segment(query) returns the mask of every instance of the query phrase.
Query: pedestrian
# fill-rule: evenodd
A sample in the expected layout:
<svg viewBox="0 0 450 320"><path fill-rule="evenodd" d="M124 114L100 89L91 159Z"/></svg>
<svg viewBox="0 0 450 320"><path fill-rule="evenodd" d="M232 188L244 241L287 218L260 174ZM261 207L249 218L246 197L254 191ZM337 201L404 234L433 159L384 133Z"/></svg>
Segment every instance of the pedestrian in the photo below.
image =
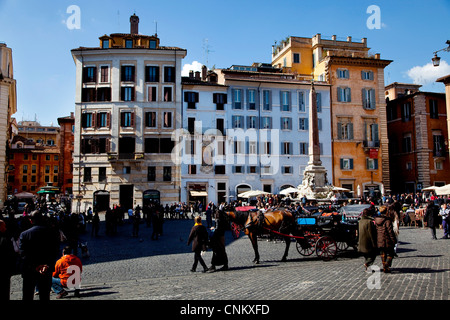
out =
<svg viewBox="0 0 450 320"><path fill-rule="evenodd" d="M374 262L376 258L377 252L377 233L375 224L374 219L371 215L369 209L364 209L358 224L358 251L362 253L364 257L365 261L364 266L366 271L369 272L369 268Z"/></svg>
<svg viewBox="0 0 450 320"><path fill-rule="evenodd" d="M226 223L227 223L226 214L222 210L217 210L216 215L215 228L210 228L214 231L210 242L213 253L211 261L211 267L207 270L210 272L216 271L216 266L224 266L221 268L217 271L224 271L228 270L228 259L226 251L225 240L225 232L227 228Z"/></svg>
<svg viewBox="0 0 450 320"><path fill-rule="evenodd" d="M434 203L434 201L429 201L424 215L424 222L426 226L430 228L432 236L432 239L435 240L437 239L436 234L436 227L438 226L439 220L439 209Z"/></svg>
<svg viewBox="0 0 450 320"><path fill-rule="evenodd" d="M56 262L54 270L52 274L52 289L57 295L56 299L60 299L69 294L65 289L69 288L68 284L68 280L72 277L80 277L77 279L73 279L76 281L69 283L72 285L78 285L78 289L76 286L75 289L75 295L78 296L79 295L79 286L81 282L82 262L78 257L73 254L73 250L70 246L66 246L63 250L63 256ZM78 270L69 270L69 268L78 268Z"/></svg>
<svg viewBox="0 0 450 320"><path fill-rule="evenodd" d="M133 221L132 234L133 237L138 237L139 231L139 227L141 220L139 204L136 208L132 217Z"/></svg>
<svg viewBox="0 0 450 320"><path fill-rule="evenodd" d="M381 257L383 268L383 272L387 273L391 272L392 261L395 255L394 248L397 240L395 235L393 226L393 222L395 218L392 210L387 210L387 206L381 206L379 211L380 215L374 218L377 232L377 246Z"/></svg>
<svg viewBox="0 0 450 320"><path fill-rule="evenodd" d="M37 287L40 300L49 300L52 281L52 274L58 255L59 247L60 243L59 238L59 232L48 227L41 213L37 209L30 214L32 226L31 228L22 232L19 237L19 247L22 259L23 296L23 300L33 300L35 287Z"/></svg>
<svg viewBox="0 0 450 320"><path fill-rule="evenodd" d="M16 258L16 253L14 249L13 240L12 235L7 231L7 227L6 223L2 220L0 220L0 301L10 300L10 291L11 283L10 279L13 274L17 259Z"/></svg>
<svg viewBox="0 0 450 320"><path fill-rule="evenodd" d="M448 239L449 237L449 231L450 227L449 224L450 220L450 216L449 214L450 210L448 209L447 204L445 201L444 204L442 206L439 214L442 218L442 224L444 232L444 235L442 239Z"/></svg>
<svg viewBox="0 0 450 320"><path fill-rule="evenodd" d="M212 202L209 202L206 208L206 216L207 228L211 228L212 226Z"/></svg>
<svg viewBox="0 0 450 320"><path fill-rule="evenodd" d="M96 211L93 216L92 219L92 223L91 236L93 236L97 237L99 232L100 224L100 219L97 211Z"/></svg>
<svg viewBox="0 0 450 320"><path fill-rule="evenodd" d="M199 262L203 268L203 272L206 272L208 270L207 266L202 257L201 254L202 251L206 251L208 240L208 233L206 228L202 225L200 216L196 216L194 219L195 223L190 232L188 239L187 245L190 245L192 242L192 250L194 253L194 262L190 272L195 272Z"/></svg>

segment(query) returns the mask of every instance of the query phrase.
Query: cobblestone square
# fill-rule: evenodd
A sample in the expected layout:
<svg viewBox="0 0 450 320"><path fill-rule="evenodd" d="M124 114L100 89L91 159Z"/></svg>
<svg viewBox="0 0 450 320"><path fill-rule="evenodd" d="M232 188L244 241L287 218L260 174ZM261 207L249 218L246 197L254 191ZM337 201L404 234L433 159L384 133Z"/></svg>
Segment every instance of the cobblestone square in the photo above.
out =
<svg viewBox="0 0 450 320"><path fill-rule="evenodd" d="M193 220L165 220L163 236L156 240L151 240L152 229L141 223L139 238L132 237L131 224L126 223L118 228L118 235L106 237L103 224L98 238L91 237L89 224L80 241L87 241L91 257L83 259L83 267L81 297L75 298L72 293L64 299L72 301L105 300L190 300L201 301L224 300L258 300L262 301L309 300L449 300L449 250L450 240L440 239L443 235L443 229L437 229L438 240L431 240L430 229L417 227L400 227L398 258L394 259L392 274L375 273L371 274L364 272L363 259L351 248L339 254L334 261L322 261L315 256L301 257L292 241L287 262L280 262L285 244L281 241L268 241L262 238L258 241L261 257L261 264L253 265L253 251L248 237L243 234L235 241L227 231L226 238L230 270L212 273L190 272L193 261L193 255L186 243L188 234L193 224ZM21 276L13 276L11 300L21 300ZM210 266L211 251L207 251L204 257L206 263ZM382 265L378 256L375 265ZM56 295L52 294L50 299L55 299Z"/></svg>

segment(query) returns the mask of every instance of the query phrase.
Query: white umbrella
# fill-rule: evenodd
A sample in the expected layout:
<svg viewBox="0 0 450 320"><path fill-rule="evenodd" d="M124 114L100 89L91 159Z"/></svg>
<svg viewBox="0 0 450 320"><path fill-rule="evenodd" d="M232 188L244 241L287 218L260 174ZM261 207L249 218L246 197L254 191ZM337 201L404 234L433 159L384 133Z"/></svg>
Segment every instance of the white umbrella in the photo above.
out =
<svg viewBox="0 0 450 320"><path fill-rule="evenodd" d="M345 188L341 187L333 186L333 189L331 190L336 191L350 192L352 190Z"/></svg>
<svg viewBox="0 0 450 320"><path fill-rule="evenodd" d="M267 195L271 194L269 192L265 192L260 190L252 190L239 194L239 197L244 198L248 198L255 197L263 195Z"/></svg>
<svg viewBox="0 0 450 320"><path fill-rule="evenodd" d="M283 189L283 190L279 192L279 194L286 195L293 193L299 193L300 191L299 189L291 187L287 187L289 188Z"/></svg>
<svg viewBox="0 0 450 320"><path fill-rule="evenodd" d="M443 185L445 186L435 188L435 191L436 195L450 195L450 184L446 184L448 185Z"/></svg>
<svg viewBox="0 0 450 320"><path fill-rule="evenodd" d="M422 191L433 191L441 187L435 186L432 186L424 188L423 187Z"/></svg>

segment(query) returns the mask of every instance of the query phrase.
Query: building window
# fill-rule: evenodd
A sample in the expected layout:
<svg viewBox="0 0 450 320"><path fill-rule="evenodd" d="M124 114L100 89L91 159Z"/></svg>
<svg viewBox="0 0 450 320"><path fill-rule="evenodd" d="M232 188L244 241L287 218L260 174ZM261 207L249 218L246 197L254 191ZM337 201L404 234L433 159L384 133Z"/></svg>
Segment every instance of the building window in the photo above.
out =
<svg viewBox="0 0 450 320"><path fill-rule="evenodd" d="M439 118L438 107L438 101L433 99L431 99L429 100L430 118L434 119L438 119Z"/></svg>
<svg viewBox="0 0 450 320"><path fill-rule="evenodd" d="M266 111L270 111L271 109L271 91L269 90L263 90L263 110Z"/></svg>
<svg viewBox="0 0 450 320"><path fill-rule="evenodd" d="M109 48L109 40L103 40L102 43L102 48L105 49Z"/></svg>
<svg viewBox="0 0 450 320"><path fill-rule="evenodd" d="M96 73L97 68L92 66L88 67L84 67L83 70L83 82L85 83L92 82L96 82Z"/></svg>
<svg viewBox="0 0 450 320"><path fill-rule="evenodd" d="M121 81L130 82L135 82L135 66L122 66L121 69Z"/></svg>
<svg viewBox="0 0 450 320"><path fill-rule="evenodd" d="M233 89L232 93L233 95L233 109L242 109L242 90L240 89Z"/></svg>
<svg viewBox="0 0 450 320"><path fill-rule="evenodd" d="M364 146L366 147L370 147L375 148L379 147L379 127L377 123L373 123L368 121L364 123Z"/></svg>
<svg viewBox="0 0 450 320"><path fill-rule="evenodd" d="M436 157L444 157L446 148L445 147L445 139L441 132L441 131L436 130L438 131L433 131L432 136L433 134L433 156Z"/></svg>
<svg viewBox="0 0 450 320"><path fill-rule="evenodd" d="M362 80L374 80L374 75L373 71L361 71L361 76Z"/></svg>
<svg viewBox="0 0 450 320"><path fill-rule="evenodd" d="M293 56L293 63L300 63L300 53L294 53Z"/></svg>
<svg viewBox="0 0 450 320"><path fill-rule="evenodd" d="M308 143L306 142L300 142L299 145L299 154L302 155L307 155L309 154L308 147Z"/></svg>
<svg viewBox="0 0 450 320"><path fill-rule="evenodd" d="M227 95L223 93L214 93L213 96L213 103L217 104L216 105L216 110L224 110L224 106L227 102Z"/></svg>
<svg viewBox="0 0 450 320"><path fill-rule="evenodd" d="M150 40L149 43L149 49L156 49L157 45L157 41L155 40Z"/></svg>
<svg viewBox="0 0 450 320"><path fill-rule="evenodd" d="M365 109L373 110L376 108L375 91L374 89L362 89L362 93L363 107Z"/></svg>
<svg viewBox="0 0 450 320"><path fill-rule="evenodd" d="M215 174L224 174L226 173L225 166L226 165L216 165L214 168Z"/></svg>
<svg viewBox="0 0 450 320"><path fill-rule="evenodd" d="M133 127L134 125L134 113L132 112L121 112L121 127Z"/></svg>
<svg viewBox="0 0 450 320"><path fill-rule="evenodd" d="M164 101L167 102L171 102L173 100L172 97L172 87L164 87L163 89L163 93Z"/></svg>
<svg viewBox="0 0 450 320"><path fill-rule="evenodd" d="M172 175L172 168L170 166L166 166L164 167L163 168L163 181L171 181Z"/></svg>
<svg viewBox="0 0 450 320"><path fill-rule="evenodd" d="M280 97L281 111L291 111L290 102L290 92L288 91L281 91L280 93Z"/></svg>
<svg viewBox="0 0 450 320"><path fill-rule="evenodd" d="M308 123L308 118L301 117L300 119L299 117L299 130L308 130L309 122Z"/></svg>
<svg viewBox="0 0 450 320"><path fill-rule="evenodd" d="M164 112L163 115L163 128L172 128L173 124L172 117L172 112Z"/></svg>
<svg viewBox="0 0 450 320"><path fill-rule="evenodd" d="M435 160L434 162L435 170L443 170L443 161L439 160Z"/></svg>
<svg viewBox="0 0 450 320"><path fill-rule="evenodd" d="M187 104L187 108L190 109L196 109L196 103L199 102L199 93L197 92L191 92L188 91L184 92L184 100Z"/></svg>
<svg viewBox="0 0 450 320"><path fill-rule="evenodd" d="M282 155L292 155L293 153L292 142L282 142L282 146L281 144L282 150Z"/></svg>
<svg viewBox="0 0 450 320"><path fill-rule="evenodd" d="M341 120L342 122L339 122L337 123L338 137L339 140L353 140L353 123L349 122L344 122L346 120Z"/></svg>
<svg viewBox="0 0 450 320"><path fill-rule="evenodd" d="M261 120L261 129L272 129L272 117L262 117Z"/></svg>
<svg viewBox="0 0 450 320"><path fill-rule="evenodd" d="M105 182L107 180L106 171L106 167L100 167L98 168L99 172L98 181L101 182Z"/></svg>
<svg viewBox="0 0 450 320"><path fill-rule="evenodd" d="M121 100L124 101L134 101L135 88L133 87L121 87Z"/></svg>
<svg viewBox="0 0 450 320"><path fill-rule="evenodd" d="M129 166L124 166L122 170L122 173L125 174L130 174L131 172L131 167Z"/></svg>
<svg viewBox="0 0 450 320"><path fill-rule="evenodd" d="M257 117L255 116L247 116L247 128L250 129L257 129Z"/></svg>
<svg viewBox="0 0 450 320"><path fill-rule="evenodd" d="M156 179L156 167L152 166L150 166L148 167L147 176L147 181L155 181Z"/></svg>
<svg viewBox="0 0 450 320"><path fill-rule="evenodd" d="M171 66L165 66L164 69L164 82L175 82L175 67Z"/></svg>
<svg viewBox="0 0 450 320"><path fill-rule="evenodd" d="M349 79L349 70L345 69L337 69L337 78L342 79Z"/></svg>
<svg viewBox="0 0 450 320"><path fill-rule="evenodd" d="M255 110L256 108L256 90L252 89L249 89L247 92L247 108L250 110Z"/></svg>
<svg viewBox="0 0 450 320"><path fill-rule="evenodd" d="M101 78L100 82L104 83L108 83L109 81L109 67L107 66L102 66L100 67L101 73Z"/></svg>
<svg viewBox="0 0 450 320"><path fill-rule="evenodd" d="M288 117L281 117L280 120L280 126L282 130L292 130L292 118Z"/></svg>
<svg viewBox="0 0 450 320"><path fill-rule="evenodd" d="M195 175L197 172L197 166L195 165L189 165L188 168L188 174L193 175Z"/></svg>
<svg viewBox="0 0 450 320"><path fill-rule="evenodd" d="M292 174L293 172L293 167L291 166L282 166L282 174Z"/></svg>
<svg viewBox="0 0 450 320"><path fill-rule="evenodd" d="M159 66L146 66L145 79L146 82L159 82Z"/></svg>
<svg viewBox="0 0 450 320"><path fill-rule="evenodd" d="M412 151L412 144L411 133L408 133L403 135L402 144L402 150L404 153L408 153Z"/></svg>
<svg viewBox="0 0 450 320"><path fill-rule="evenodd" d="M126 39L125 42L125 47L128 48L133 48L133 40L129 39Z"/></svg>
<svg viewBox="0 0 450 320"><path fill-rule="evenodd" d="M105 112L99 112L97 115L97 127L104 128L109 127L109 113Z"/></svg>
<svg viewBox="0 0 450 320"><path fill-rule="evenodd" d="M101 87L97 89L97 97L96 101L102 102L111 101L111 88L109 87Z"/></svg>
<svg viewBox="0 0 450 320"><path fill-rule="evenodd" d="M244 128L244 116L232 116L232 128Z"/></svg>
<svg viewBox="0 0 450 320"><path fill-rule="evenodd" d="M151 128L156 128L156 123L157 113L155 112L146 112L145 115L145 126Z"/></svg>
<svg viewBox="0 0 450 320"><path fill-rule="evenodd" d="M337 90L337 97L339 102L351 102L351 88L345 87L338 87Z"/></svg>
<svg viewBox="0 0 450 320"><path fill-rule="evenodd" d="M341 158L340 161L340 169L343 170L352 170L353 168L353 159L349 158Z"/></svg>
<svg viewBox="0 0 450 320"><path fill-rule="evenodd" d="M262 145L262 154L266 155L270 155L271 153L271 142L263 142Z"/></svg>
<svg viewBox="0 0 450 320"><path fill-rule="evenodd" d="M305 96L305 92L301 91L299 92L298 93L298 104L299 112L305 112L306 110Z"/></svg>
<svg viewBox="0 0 450 320"><path fill-rule="evenodd" d="M411 103L409 102L405 103L401 106L401 112L402 122L407 122L411 120L411 114L412 110L411 109Z"/></svg>
<svg viewBox="0 0 450 320"><path fill-rule="evenodd" d="M84 169L83 178L83 182L91 182L92 180L91 172L91 168L89 167L85 167Z"/></svg>
<svg viewBox="0 0 450 320"><path fill-rule="evenodd" d="M366 169L369 170L377 170L378 168L378 159L366 158Z"/></svg>

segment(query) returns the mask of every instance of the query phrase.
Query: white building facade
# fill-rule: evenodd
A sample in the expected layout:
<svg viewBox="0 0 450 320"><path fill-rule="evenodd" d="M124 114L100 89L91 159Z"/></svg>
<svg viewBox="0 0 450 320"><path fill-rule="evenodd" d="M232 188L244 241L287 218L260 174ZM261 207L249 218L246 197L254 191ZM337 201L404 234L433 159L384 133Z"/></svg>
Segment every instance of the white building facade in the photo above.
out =
<svg viewBox="0 0 450 320"><path fill-rule="evenodd" d="M180 174L179 169L172 160L172 150L175 143L172 139L172 134L176 128L181 127L181 74L182 60L186 54L186 50L180 48L159 46L159 37L138 34L138 17L134 15L130 18L131 26L130 34L113 34L100 37L100 46L92 48L80 47L71 51L76 67L75 130L73 164L73 191L75 196L73 207L84 212L89 207L105 210L119 203L123 209L134 208L138 203L141 207L148 201L157 201L162 203L177 202L180 197Z"/></svg>
<svg viewBox="0 0 450 320"><path fill-rule="evenodd" d="M277 68L245 67L234 67L227 69L220 69L208 72L202 71L201 81L193 75L183 83L184 100L183 105L183 126L185 137L180 145L183 149L181 200L188 202L197 201L218 203L237 199L239 194L248 190L261 190L276 194L285 188L298 186L302 182L303 172L309 161L309 110L311 90L311 83L296 80L294 75L282 73ZM322 83L314 83L318 98L319 136L321 147L321 160L331 179L332 174L330 104L330 87Z"/></svg>

